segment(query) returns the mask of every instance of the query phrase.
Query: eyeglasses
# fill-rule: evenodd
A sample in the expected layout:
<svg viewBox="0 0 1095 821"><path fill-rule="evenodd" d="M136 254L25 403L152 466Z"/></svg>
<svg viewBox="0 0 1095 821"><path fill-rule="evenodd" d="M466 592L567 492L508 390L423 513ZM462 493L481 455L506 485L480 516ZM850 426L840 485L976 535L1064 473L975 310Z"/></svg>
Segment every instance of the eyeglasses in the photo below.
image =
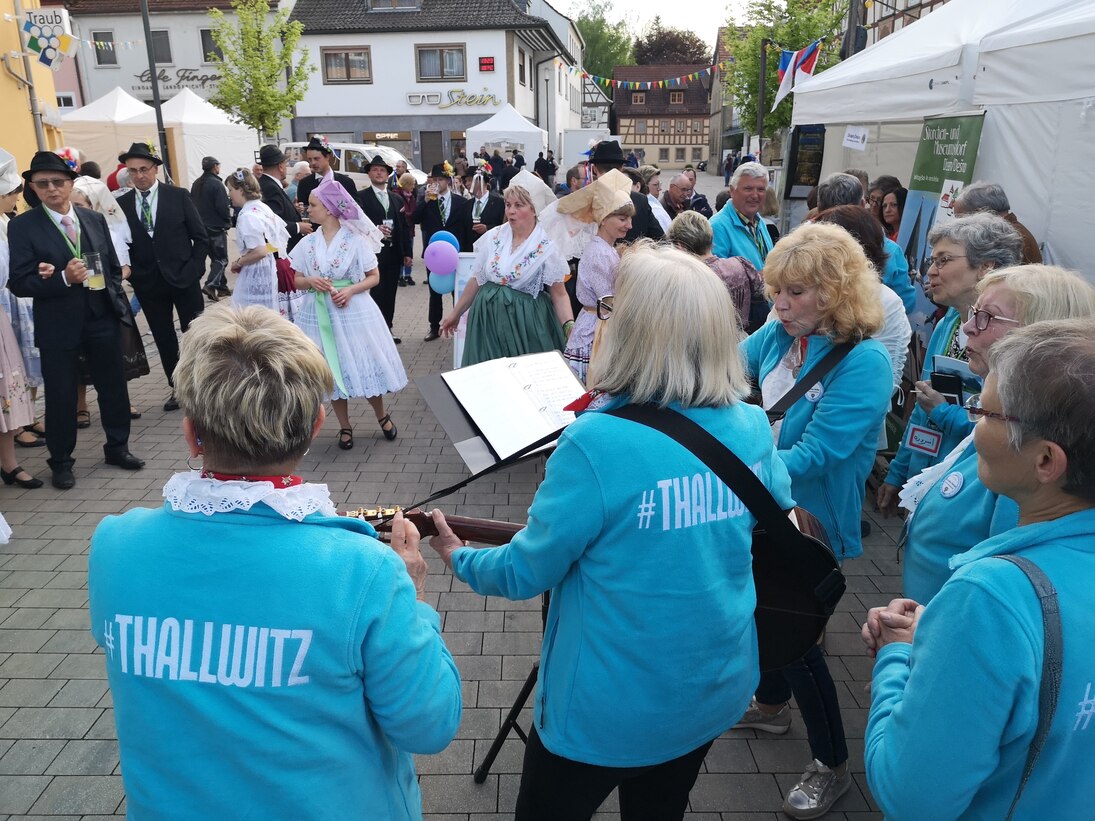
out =
<svg viewBox="0 0 1095 821"><path fill-rule="evenodd" d="M986 410L981 406L981 399L979 394L971 396L964 404L963 407L967 412L969 420L975 423L982 417L1017 423L1021 423L1020 419L1016 417Z"/></svg>
<svg viewBox="0 0 1095 821"><path fill-rule="evenodd" d="M982 332L987 330L992 321L996 321L1010 323L1018 325L1022 323L1018 320L993 314L985 310L971 307L967 316L967 321L973 323L977 331Z"/></svg>
<svg viewBox="0 0 1095 821"><path fill-rule="evenodd" d="M603 320L608 320L612 314L614 295L607 295L597 300L596 310L598 319Z"/></svg>
<svg viewBox="0 0 1095 821"><path fill-rule="evenodd" d="M926 262L928 263L929 267L933 265L941 272L953 259L966 259L967 257L963 255L957 255L953 256L947 255L943 255L939 256L934 256L927 258Z"/></svg>
<svg viewBox="0 0 1095 821"><path fill-rule="evenodd" d="M681 186L676 184L671 184L670 188L674 188L678 190L683 194L690 195L694 193L694 188L686 187Z"/></svg>
<svg viewBox="0 0 1095 821"><path fill-rule="evenodd" d="M47 179L32 180L31 184L36 188L43 191L52 188L63 189L71 180L67 178L51 178Z"/></svg>

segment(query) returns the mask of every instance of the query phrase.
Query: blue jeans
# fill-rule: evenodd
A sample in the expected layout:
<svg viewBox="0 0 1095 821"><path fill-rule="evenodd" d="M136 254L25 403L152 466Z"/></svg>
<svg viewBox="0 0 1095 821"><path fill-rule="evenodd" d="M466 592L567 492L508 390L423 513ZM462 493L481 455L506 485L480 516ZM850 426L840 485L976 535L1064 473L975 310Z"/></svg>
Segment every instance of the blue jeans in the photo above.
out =
<svg viewBox="0 0 1095 821"><path fill-rule="evenodd" d="M816 644L801 660L779 671L763 673L755 695L758 702L767 705L778 705L787 702L793 693L807 731L812 756L826 766L832 768L844 763L849 758L835 685L827 666L824 654L820 646Z"/></svg>

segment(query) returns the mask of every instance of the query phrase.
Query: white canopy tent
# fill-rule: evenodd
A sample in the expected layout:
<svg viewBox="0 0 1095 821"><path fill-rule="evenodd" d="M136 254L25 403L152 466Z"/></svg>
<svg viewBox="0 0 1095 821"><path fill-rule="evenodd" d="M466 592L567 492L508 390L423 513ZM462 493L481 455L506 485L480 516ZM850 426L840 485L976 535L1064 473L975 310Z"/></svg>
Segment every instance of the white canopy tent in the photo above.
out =
<svg viewBox="0 0 1095 821"><path fill-rule="evenodd" d="M1095 125L1086 114L1095 101L1095 4L1061 0L954 0L844 62L795 87L793 124L824 123L827 127L822 175L855 166L874 174L888 172L909 180L924 117L987 111L973 178L999 182L1007 192L1014 212L1044 245L1047 259L1079 270L1095 281L1095 260L1090 253L1084 204L1095 187ZM869 126L867 151L842 148L846 125Z"/></svg>
<svg viewBox="0 0 1095 821"><path fill-rule="evenodd" d="M527 155L547 150L547 132L533 124L522 115L510 104L506 104L499 112L483 122L466 130L466 144L470 147L484 146L507 148L520 146Z"/></svg>
<svg viewBox="0 0 1095 821"><path fill-rule="evenodd" d="M62 117L62 128L66 144L80 150L83 159L98 162L106 175L117 166L117 156L129 147L135 141L155 140L156 134L153 108L139 101L117 86L112 91L92 102ZM145 114L152 115L152 127L130 123L134 118Z"/></svg>

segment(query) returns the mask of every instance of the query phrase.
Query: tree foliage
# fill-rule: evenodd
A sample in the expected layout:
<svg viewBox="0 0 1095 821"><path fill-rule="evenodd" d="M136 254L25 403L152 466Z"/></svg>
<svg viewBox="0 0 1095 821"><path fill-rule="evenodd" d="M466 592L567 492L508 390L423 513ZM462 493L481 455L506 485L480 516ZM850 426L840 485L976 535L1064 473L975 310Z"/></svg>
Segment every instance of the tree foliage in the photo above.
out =
<svg viewBox="0 0 1095 821"><path fill-rule="evenodd" d="M636 39L634 48L635 62L640 65L669 64L696 64L710 62L713 50L694 32L663 26L659 17L655 17L645 32Z"/></svg>
<svg viewBox="0 0 1095 821"><path fill-rule="evenodd" d="M609 22L610 17L615 18L611 0L592 0L582 11L574 22L585 42L583 57L583 67L589 73L611 78L615 65L631 65L634 60L632 35L627 20L617 19L613 22Z"/></svg>
<svg viewBox="0 0 1095 821"><path fill-rule="evenodd" d="M215 93L209 99L213 104L234 115L261 135L276 135L284 120L292 114L294 105L303 99L311 70L306 49L295 52L304 28L300 21L289 21L289 11L281 10L271 16L269 0L231 0L236 19L227 18L220 9L211 9L212 38L224 56L214 53L207 57L215 66L220 76Z"/></svg>
<svg viewBox="0 0 1095 821"><path fill-rule="evenodd" d="M839 38L847 12L847 5L825 0L755 0L748 9L744 36L733 46L734 61L728 73L727 90L741 114L746 129L752 133L756 126L758 85L762 39L768 38L776 45L769 45L767 52L764 133L769 136L775 131L790 125L793 94L784 99L773 113L771 109L779 84L778 72L781 47L790 50L803 48L817 38L826 37L814 74L838 62Z"/></svg>

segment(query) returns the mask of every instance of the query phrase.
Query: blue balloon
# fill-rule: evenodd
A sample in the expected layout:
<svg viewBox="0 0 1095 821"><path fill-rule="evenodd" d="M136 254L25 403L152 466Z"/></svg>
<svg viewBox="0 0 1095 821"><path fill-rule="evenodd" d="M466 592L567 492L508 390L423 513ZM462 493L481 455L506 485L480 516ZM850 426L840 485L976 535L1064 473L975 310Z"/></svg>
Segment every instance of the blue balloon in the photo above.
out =
<svg viewBox="0 0 1095 821"><path fill-rule="evenodd" d="M459 252L460 250L460 243L456 236L450 232L444 230L435 232L432 236L429 244L433 244L437 242L445 242L451 245Z"/></svg>
<svg viewBox="0 0 1095 821"><path fill-rule="evenodd" d="M439 294L446 294L453 293L455 288L455 273L444 274L430 273L429 278L430 289Z"/></svg>

